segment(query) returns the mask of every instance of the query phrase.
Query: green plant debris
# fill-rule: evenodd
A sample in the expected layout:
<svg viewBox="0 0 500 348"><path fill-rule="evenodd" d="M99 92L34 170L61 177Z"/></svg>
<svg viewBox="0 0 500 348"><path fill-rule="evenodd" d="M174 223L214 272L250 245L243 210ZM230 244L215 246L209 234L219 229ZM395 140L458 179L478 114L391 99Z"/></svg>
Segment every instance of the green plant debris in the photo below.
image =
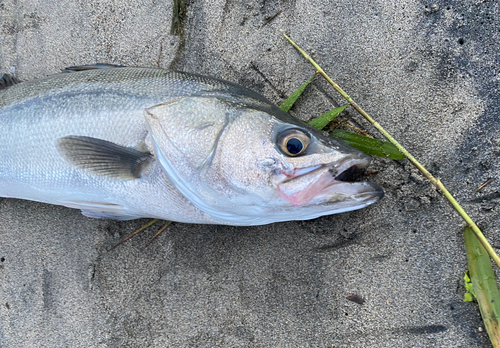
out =
<svg viewBox="0 0 500 348"><path fill-rule="evenodd" d="M305 89L313 79L316 75L315 73L311 78L310 78L296 90L279 106L283 111L288 112L292 107L296 101L304 91Z"/></svg>
<svg viewBox="0 0 500 348"><path fill-rule="evenodd" d="M404 159L405 156L391 143L380 140L367 137L354 133L342 130L335 130L329 134L341 139L353 147L370 155L371 155L398 160Z"/></svg>
<svg viewBox="0 0 500 348"><path fill-rule="evenodd" d="M346 104L325 113L318 117L313 119L314 120L309 121L309 124L313 127L318 129L321 130L326 127L329 123L343 111L344 111L347 106L350 104Z"/></svg>
<svg viewBox="0 0 500 348"><path fill-rule="evenodd" d="M464 274L464 283L466 291L466 292L464 295L464 302L470 302L474 301L475 295L475 293L473 285L469 276L468 271L465 271Z"/></svg>
<svg viewBox="0 0 500 348"><path fill-rule="evenodd" d="M171 24L171 29L170 34L173 35L177 35L181 36L183 32L183 19L185 14L186 8L186 4L187 6L186 0L174 0L173 3L173 12Z"/></svg>
<svg viewBox="0 0 500 348"><path fill-rule="evenodd" d="M479 306L483 321L493 347L500 348L500 294L493 269L488 254L485 249L475 236L473 231L470 227L466 227L464 233L469 272L470 277Z"/></svg>

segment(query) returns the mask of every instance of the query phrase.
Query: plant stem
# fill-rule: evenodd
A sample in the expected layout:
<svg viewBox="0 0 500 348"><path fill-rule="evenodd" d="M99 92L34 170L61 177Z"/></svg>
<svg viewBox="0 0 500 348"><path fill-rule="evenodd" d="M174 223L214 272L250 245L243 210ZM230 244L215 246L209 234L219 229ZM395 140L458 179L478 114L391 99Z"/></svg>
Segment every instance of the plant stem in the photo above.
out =
<svg viewBox="0 0 500 348"><path fill-rule="evenodd" d="M356 110L379 131L383 134L385 138L398 148L408 159L424 176L430 180L435 187L439 189L465 221L471 228L477 238L500 269L500 259L492 247L476 224L468 215L444 186L439 179L437 179L422 165L401 145L378 123L370 116L338 85L329 77L317 63L285 34L284 33L285 38L311 63L320 75L324 77L343 98L347 100L351 105Z"/></svg>

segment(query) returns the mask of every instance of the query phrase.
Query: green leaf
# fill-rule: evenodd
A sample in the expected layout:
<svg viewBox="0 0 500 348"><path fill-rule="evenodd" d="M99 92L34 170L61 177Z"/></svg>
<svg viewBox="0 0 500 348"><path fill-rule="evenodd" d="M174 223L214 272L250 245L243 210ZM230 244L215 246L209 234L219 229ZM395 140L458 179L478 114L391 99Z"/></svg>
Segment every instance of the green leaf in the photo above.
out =
<svg viewBox="0 0 500 348"><path fill-rule="evenodd" d="M472 294L468 292L467 291L464 295L463 303L464 302L473 302L474 300L474 298Z"/></svg>
<svg viewBox="0 0 500 348"><path fill-rule="evenodd" d="M470 284L471 282L468 272L469 271L465 271L464 274L464 278L463 278L466 285L467 288L467 284Z"/></svg>
<svg viewBox="0 0 500 348"><path fill-rule="evenodd" d="M335 130L329 134L343 140L347 143L353 147L370 155L393 159L398 160L404 159L404 156L393 144L354 133L341 130Z"/></svg>
<svg viewBox="0 0 500 348"><path fill-rule="evenodd" d="M283 111L288 112L292 107L301 94L303 93L305 89L312 80L316 74L315 74L310 78L295 91L292 94L289 98L288 98L279 106Z"/></svg>
<svg viewBox="0 0 500 348"><path fill-rule="evenodd" d="M464 302L470 302L474 301L475 295L474 287L469 276L468 271L465 271L464 274L464 283L466 291L466 292L464 295Z"/></svg>
<svg viewBox="0 0 500 348"><path fill-rule="evenodd" d="M325 113L318 117L308 122L311 126L317 129L321 130L325 127L346 108L350 104L345 104L330 111Z"/></svg>
<svg viewBox="0 0 500 348"><path fill-rule="evenodd" d="M474 289L476 298L478 302L483 321L493 347L500 348L500 294L493 269L488 255L484 247L479 241L470 227L466 227L464 233L469 272Z"/></svg>

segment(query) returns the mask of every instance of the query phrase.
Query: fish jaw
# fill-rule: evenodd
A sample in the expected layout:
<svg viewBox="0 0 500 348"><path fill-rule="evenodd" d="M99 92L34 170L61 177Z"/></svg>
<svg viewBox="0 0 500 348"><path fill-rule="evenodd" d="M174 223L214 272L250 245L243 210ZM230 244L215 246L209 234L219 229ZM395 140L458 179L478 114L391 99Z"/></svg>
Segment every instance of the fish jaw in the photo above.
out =
<svg viewBox="0 0 500 348"><path fill-rule="evenodd" d="M341 211L360 209L376 202L383 197L384 193L381 187L374 184L365 182L348 182L344 181L351 173L365 169L369 164L369 160L365 158L348 158L343 160L340 164L330 164L298 169L294 170L294 174L288 177L277 185L278 193L287 201L297 207L328 204L326 205L338 205Z"/></svg>

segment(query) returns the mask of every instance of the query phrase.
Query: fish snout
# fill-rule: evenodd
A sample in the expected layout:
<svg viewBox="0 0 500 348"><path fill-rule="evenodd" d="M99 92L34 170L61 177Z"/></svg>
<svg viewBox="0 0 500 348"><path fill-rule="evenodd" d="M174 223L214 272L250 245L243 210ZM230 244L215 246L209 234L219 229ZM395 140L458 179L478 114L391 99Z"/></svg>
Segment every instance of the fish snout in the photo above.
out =
<svg viewBox="0 0 500 348"><path fill-rule="evenodd" d="M302 206L311 202L316 203L341 199L358 201L361 205L364 202L374 203L383 197L384 193L382 188L375 184L357 181L362 175L370 162L370 157L347 157L336 163L333 163L302 168L296 168L292 175L286 175L286 177L282 182L278 184L278 191L280 195L295 206Z"/></svg>

